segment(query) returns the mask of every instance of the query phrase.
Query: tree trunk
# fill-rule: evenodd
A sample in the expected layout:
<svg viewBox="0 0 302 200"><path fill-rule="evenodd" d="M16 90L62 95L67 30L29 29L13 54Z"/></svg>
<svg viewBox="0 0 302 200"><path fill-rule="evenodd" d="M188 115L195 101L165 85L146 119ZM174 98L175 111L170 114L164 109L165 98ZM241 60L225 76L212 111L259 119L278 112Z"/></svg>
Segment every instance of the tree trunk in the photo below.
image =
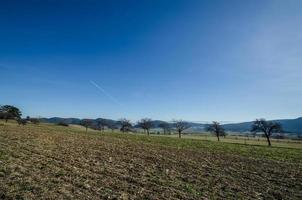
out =
<svg viewBox="0 0 302 200"><path fill-rule="evenodd" d="M5 120L6 124L8 122L8 118L6 118Z"/></svg>
<svg viewBox="0 0 302 200"><path fill-rule="evenodd" d="M217 139L219 143L220 140L219 135L217 135Z"/></svg>
<svg viewBox="0 0 302 200"><path fill-rule="evenodd" d="M181 138L181 131L179 131L179 138Z"/></svg>
<svg viewBox="0 0 302 200"><path fill-rule="evenodd" d="M267 142L268 142L268 146L271 146L271 144L269 136L266 134Z"/></svg>
<svg viewBox="0 0 302 200"><path fill-rule="evenodd" d="M147 129L147 134L149 137L149 129Z"/></svg>

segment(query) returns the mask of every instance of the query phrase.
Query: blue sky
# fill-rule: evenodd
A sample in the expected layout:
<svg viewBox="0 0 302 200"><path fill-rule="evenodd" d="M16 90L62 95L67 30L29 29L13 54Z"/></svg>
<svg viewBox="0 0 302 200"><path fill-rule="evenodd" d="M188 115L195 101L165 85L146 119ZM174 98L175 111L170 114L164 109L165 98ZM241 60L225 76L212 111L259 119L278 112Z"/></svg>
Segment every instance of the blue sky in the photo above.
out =
<svg viewBox="0 0 302 200"><path fill-rule="evenodd" d="M194 121L243 121L263 117L268 119L285 118L294 118L302 116L302 1L265 0L227 1L176 0L98 1L20 1L0 1L0 104L12 104L20 107L25 115L49 117L53 116L89 118L103 117L117 119L125 117L135 121L143 117L166 120L179 119Z"/></svg>

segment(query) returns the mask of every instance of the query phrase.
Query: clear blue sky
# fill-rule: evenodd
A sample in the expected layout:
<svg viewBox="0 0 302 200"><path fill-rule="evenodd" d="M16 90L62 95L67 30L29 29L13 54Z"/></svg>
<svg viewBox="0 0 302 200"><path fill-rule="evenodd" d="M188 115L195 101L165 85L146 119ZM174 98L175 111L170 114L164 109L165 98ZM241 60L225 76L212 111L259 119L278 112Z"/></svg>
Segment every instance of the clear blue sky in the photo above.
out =
<svg viewBox="0 0 302 200"><path fill-rule="evenodd" d="M136 120L142 117L167 120L180 119L195 121L243 121L263 117L268 119L283 118L294 118L302 116L302 1L285 0L237 0L207 0L178 0L96 1L54 1L8 0L0 2L0 104L12 104L22 108L24 115L49 117L53 116L89 118L104 117L116 119L125 117Z"/></svg>

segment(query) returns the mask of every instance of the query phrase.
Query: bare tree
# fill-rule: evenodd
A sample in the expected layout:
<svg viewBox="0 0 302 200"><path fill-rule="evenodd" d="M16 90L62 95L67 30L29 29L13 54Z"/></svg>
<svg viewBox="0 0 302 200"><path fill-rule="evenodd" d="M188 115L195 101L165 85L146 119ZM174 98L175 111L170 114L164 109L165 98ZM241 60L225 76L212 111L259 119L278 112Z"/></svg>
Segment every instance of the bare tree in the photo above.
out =
<svg viewBox="0 0 302 200"><path fill-rule="evenodd" d="M165 122L162 122L158 125L162 130L163 128L164 134L168 134L166 133L170 132L170 128L171 128L169 123Z"/></svg>
<svg viewBox="0 0 302 200"><path fill-rule="evenodd" d="M220 141L220 136L225 136L226 134L225 130L223 128L220 124L220 123L215 121L211 124L207 126L209 127L206 127L206 130L212 133L216 136L218 141Z"/></svg>
<svg viewBox="0 0 302 200"><path fill-rule="evenodd" d="M125 118L123 118L119 120L119 122L121 126L120 130L123 132L127 132L131 130L132 126L131 121Z"/></svg>
<svg viewBox="0 0 302 200"><path fill-rule="evenodd" d="M255 132L253 133L259 132L263 132L265 137L267 138L268 146L271 146L270 137L271 137L273 133L281 133L283 132L282 127L279 123L276 123L271 121L267 121L264 119L256 119L253 123L251 130L251 132Z"/></svg>
<svg viewBox="0 0 302 200"><path fill-rule="evenodd" d="M181 138L182 132L187 129L191 127L190 126L189 123L186 122L182 120L174 120L175 126L177 131L179 135L179 138Z"/></svg>
<svg viewBox="0 0 302 200"><path fill-rule="evenodd" d="M142 119L138 122L138 126L144 130L145 133L147 130L148 137L149 135L149 131L153 126L152 120L148 118L144 118Z"/></svg>
<svg viewBox="0 0 302 200"><path fill-rule="evenodd" d="M116 123L112 121L113 122L108 123L108 128L111 129L111 132L114 132L115 129L118 129L118 127Z"/></svg>
<svg viewBox="0 0 302 200"><path fill-rule="evenodd" d="M88 126L89 128L92 124L92 120L88 119L84 119L82 120L81 120L80 124L86 128L86 133L88 130Z"/></svg>
<svg viewBox="0 0 302 200"><path fill-rule="evenodd" d="M108 126L108 121L105 119L101 119L97 121L97 128L101 130L102 131L104 131L106 126Z"/></svg>

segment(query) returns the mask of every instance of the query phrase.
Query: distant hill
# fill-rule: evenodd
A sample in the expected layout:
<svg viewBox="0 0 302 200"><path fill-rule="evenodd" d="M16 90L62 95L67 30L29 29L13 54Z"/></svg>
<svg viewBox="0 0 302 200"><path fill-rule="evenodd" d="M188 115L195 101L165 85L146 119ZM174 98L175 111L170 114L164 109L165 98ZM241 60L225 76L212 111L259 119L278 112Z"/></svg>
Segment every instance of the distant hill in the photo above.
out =
<svg viewBox="0 0 302 200"><path fill-rule="evenodd" d="M295 119L286 119L276 120L272 120L273 122L277 122L281 124L285 132L290 133L302 133L302 117ZM228 131L239 132L246 132L250 130L252 125L252 122L242 122L244 123L240 123L226 124L222 126Z"/></svg>
<svg viewBox="0 0 302 200"><path fill-rule="evenodd" d="M284 130L288 132L297 133L302 133L302 117L295 119L290 119L276 120L273 121L280 123L283 127Z"/></svg>
<svg viewBox="0 0 302 200"><path fill-rule="evenodd" d="M56 124L60 122L63 122L67 124L73 124L80 125L81 121L81 119L77 118L63 118L57 117L53 117L51 118L41 118L42 123L43 122L50 123L54 123ZM99 118L95 119L90 119L92 120L94 125L96 125L98 121L102 120L103 118ZM104 119L105 120L109 123L117 123L117 121L109 119Z"/></svg>
<svg viewBox="0 0 302 200"><path fill-rule="evenodd" d="M43 122L50 123L56 123L56 124L60 122L63 122L69 124L80 124L81 119L75 118L63 118L57 117L53 117L51 118L41 118L42 123Z"/></svg>
<svg viewBox="0 0 302 200"><path fill-rule="evenodd" d="M302 117L295 119L287 119L273 120L271 121L277 122L281 124L285 132L290 133L298 133L302 134ZM223 127L224 127L226 131L239 132L247 132L251 129L252 123L253 122L244 122L242 123L238 123L224 124ZM74 118L67 118L54 117L50 118L42 118L41 121L48 123L55 123L64 122L68 124L80 124L81 120L82 119ZM207 125L207 124L188 122L190 124L190 128L185 132L192 133L199 133L204 132L204 130ZM154 128L159 128L159 124L165 121L157 120L153 120ZM104 118L98 118L96 119L91 119L95 125L99 120L103 119ZM110 119L104 119L106 120L111 123L117 123L118 121ZM175 123L169 123L171 127L175 127Z"/></svg>

